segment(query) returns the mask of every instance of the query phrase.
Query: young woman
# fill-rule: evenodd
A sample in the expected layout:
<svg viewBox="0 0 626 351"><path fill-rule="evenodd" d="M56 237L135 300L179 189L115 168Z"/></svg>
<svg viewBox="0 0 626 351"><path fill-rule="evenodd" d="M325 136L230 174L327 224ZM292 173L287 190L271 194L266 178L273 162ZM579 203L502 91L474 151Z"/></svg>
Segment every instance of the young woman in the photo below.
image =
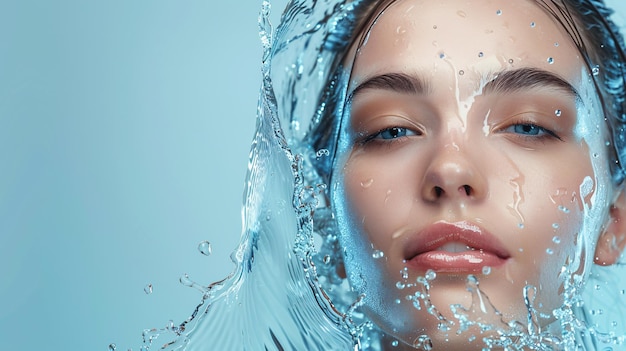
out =
<svg viewBox="0 0 626 351"><path fill-rule="evenodd" d="M174 329L179 338L168 346L185 345L187 349L332 350L364 349L503 350L590 350L607 347L622 348L625 331L619 308L625 304L616 278L625 275L617 264L626 241L626 196L624 192L624 66L623 41L608 18L610 13L600 0L533 1L389 0L385 1L293 1L283 15L281 26L273 33L262 16L262 38L265 45L263 87L246 194L244 237L235 257L238 267L230 278L207 289L204 300L189 321ZM609 308L596 305L596 300L610 301Z"/></svg>

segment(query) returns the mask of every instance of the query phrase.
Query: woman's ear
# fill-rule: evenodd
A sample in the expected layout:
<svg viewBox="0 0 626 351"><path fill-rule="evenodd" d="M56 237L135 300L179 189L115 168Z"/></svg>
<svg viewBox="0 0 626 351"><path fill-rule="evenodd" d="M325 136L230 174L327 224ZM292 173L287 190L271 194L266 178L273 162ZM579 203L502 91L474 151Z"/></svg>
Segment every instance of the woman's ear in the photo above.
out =
<svg viewBox="0 0 626 351"><path fill-rule="evenodd" d="M616 200L611 207L609 211L610 218L605 230L600 236L598 240L595 252L594 261L597 265L606 266L611 265L617 262L621 255L626 244L626 192L623 185L618 189L619 193Z"/></svg>

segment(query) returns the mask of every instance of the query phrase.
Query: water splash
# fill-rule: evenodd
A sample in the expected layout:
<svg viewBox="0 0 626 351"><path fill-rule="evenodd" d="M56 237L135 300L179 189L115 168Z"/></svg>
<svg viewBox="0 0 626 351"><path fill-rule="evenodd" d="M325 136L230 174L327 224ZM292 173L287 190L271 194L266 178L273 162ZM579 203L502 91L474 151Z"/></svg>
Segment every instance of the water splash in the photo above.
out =
<svg viewBox="0 0 626 351"><path fill-rule="evenodd" d="M353 13L362 1L296 1L283 13L281 25L275 31L268 20L271 6L269 1L263 1L259 20L261 41L263 48L263 84L258 109L258 123L249 161L244 213L244 230L239 248L231 255L236 268L226 279L206 286L198 283L185 274L180 279L181 284L198 290L203 298L185 321L179 324L169 321L164 328L145 329L143 351L155 348L166 350L380 350L384 335L362 310L364 296L356 296L340 271L342 260L332 213L327 206L327 180L319 178L312 168L326 166L335 156L334 145L299 150L297 141L311 137L307 133L332 106L312 94L328 90L327 81L333 87L342 85L340 77L331 80L333 50L347 40L345 28L349 28L355 20ZM468 334L468 341L483 341L486 349L523 350L578 350L581 343L595 342L620 347L624 345L623 336L614 332L602 333L597 325L583 322L596 308L586 310L579 289L583 282L581 277L565 267L562 272L564 303L552 316L543 315L534 307L537 288L528 285L522 293L527 312L527 321L507 321L480 288L479 278L469 275L466 286L471 298L471 305L435 306L430 299L430 285L438 276L433 270L412 281L403 272L396 287L406 293L406 300L396 299L394 303L428 311L438 322L439 331ZM524 200L521 193L522 179L513 179L510 184L517 192L510 206L523 227L524 219L518 208ZM429 350L434 348L430 336L420 335L407 343L418 349ZM204 255L211 255L211 243L201 242L197 249ZM497 323L489 323L473 318L477 314L491 316ZM438 308L450 308L455 319L445 318ZM373 251L374 258L384 258L384 252ZM547 328L540 327L548 319L555 319ZM570 213L564 204L559 207L564 214ZM396 348L401 343L394 339L390 344ZM485 266L482 274L489 275L490 268ZM317 116L310 120L301 116Z"/></svg>

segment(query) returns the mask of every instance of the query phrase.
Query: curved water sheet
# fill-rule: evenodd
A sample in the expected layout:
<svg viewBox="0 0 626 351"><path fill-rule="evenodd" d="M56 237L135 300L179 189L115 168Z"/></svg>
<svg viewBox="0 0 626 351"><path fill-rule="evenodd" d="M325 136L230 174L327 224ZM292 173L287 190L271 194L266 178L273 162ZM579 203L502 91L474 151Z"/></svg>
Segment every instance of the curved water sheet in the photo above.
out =
<svg viewBox="0 0 626 351"><path fill-rule="evenodd" d="M291 2L283 14L280 24L274 32L268 21L270 3L263 2L259 24L264 53L262 68L264 78L260 96L256 131L251 150L245 198L243 235L238 250L231 255L237 267L229 277L206 287L185 278L181 282L202 292L202 299L188 320L180 324L144 331L144 350L391 350L411 346L425 350L431 349L430 338L426 334L407 340L386 335L367 316L361 307L368 298L351 289L341 273L342 260L335 217L329 207L330 179L317 171L332 168L337 146L333 141L338 127L332 124L325 126L323 116L330 114L342 116L345 97L346 76L333 73L342 61L337 53L347 50L347 43L364 12L372 8L373 1L350 1L310 0ZM480 277L468 275L466 287L471 300L467 305L434 306L429 299L430 286L439 279L433 271L417 278L399 272L398 287L405 299L393 301L404 309L424 309L438 321L440 329L452 333L463 333L477 327L491 336L483 342L485 350L625 350L626 321L621 306L626 306L626 283L621 282L626 275L622 263L608 267L595 267L585 283L565 268L561 276L574 278L563 280L564 306L552 312L556 318L552 329L539 330L536 321L542 317L535 308L534 299L538 287L528 286L519 293L528 309L527 320L505 320L480 287ZM474 319L475 311L495 316L502 322L495 325ZM370 248L373 259L385 260L385 252ZM473 332L465 335L475 344L483 335ZM450 309L455 317L444 317L440 309ZM586 287L581 297L577 292L582 283ZM327 130L328 134L320 135L319 129Z"/></svg>

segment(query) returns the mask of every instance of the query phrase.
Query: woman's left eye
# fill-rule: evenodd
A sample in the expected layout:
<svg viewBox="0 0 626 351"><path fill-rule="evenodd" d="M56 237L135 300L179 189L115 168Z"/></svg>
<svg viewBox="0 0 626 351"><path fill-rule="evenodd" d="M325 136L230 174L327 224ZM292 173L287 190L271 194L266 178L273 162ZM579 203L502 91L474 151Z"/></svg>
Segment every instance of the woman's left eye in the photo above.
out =
<svg viewBox="0 0 626 351"><path fill-rule="evenodd" d="M560 139L555 133L550 130L532 123L520 123L511 125L503 130L503 132L518 134L529 137L546 137L550 136L555 138Z"/></svg>
<svg viewBox="0 0 626 351"><path fill-rule="evenodd" d="M402 137L409 135L414 135L415 133L411 131L406 128L398 127L393 127L381 131L375 136L379 138L386 140L394 139Z"/></svg>

